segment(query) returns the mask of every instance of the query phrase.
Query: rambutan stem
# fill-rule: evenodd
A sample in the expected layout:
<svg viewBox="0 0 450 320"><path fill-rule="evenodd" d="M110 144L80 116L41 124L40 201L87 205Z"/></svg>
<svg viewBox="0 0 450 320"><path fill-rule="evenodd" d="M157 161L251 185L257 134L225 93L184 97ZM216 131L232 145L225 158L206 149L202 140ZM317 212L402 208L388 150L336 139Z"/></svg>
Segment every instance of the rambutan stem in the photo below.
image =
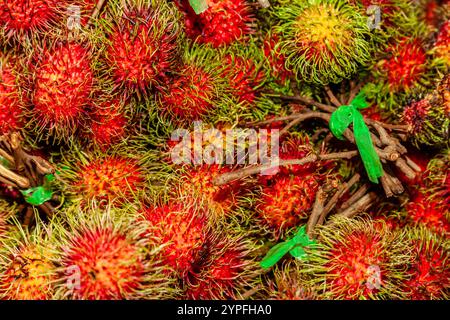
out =
<svg viewBox="0 0 450 320"><path fill-rule="evenodd" d="M290 100L297 101L310 105L314 106L322 110L323 111L330 113L335 112L336 108L330 105L320 103L310 98L301 96L299 95L292 96L280 95L275 95L273 96L284 100Z"/></svg>
<svg viewBox="0 0 450 320"><path fill-rule="evenodd" d="M356 202L359 199L369 190L370 186L370 185L366 183L367 184L363 184L357 191L352 194L350 198L341 205L341 210L346 209Z"/></svg>
<svg viewBox="0 0 450 320"><path fill-rule="evenodd" d="M296 159L280 160L278 164L260 165L252 166L244 168L217 176L212 181L214 185L219 186L226 184L232 181L242 179L249 176L253 175L266 170L280 166L299 165L303 165L307 163L324 160L350 159L351 158L358 155L358 151L354 150L355 151L350 151L334 153L319 155L315 154L311 154L301 159Z"/></svg>
<svg viewBox="0 0 450 320"><path fill-rule="evenodd" d="M326 197L323 189L320 187L317 192L315 200L312 211L306 226L306 231L307 235L311 238L313 237L313 230L315 226L317 223L319 217L324 208L324 203L326 199Z"/></svg>
<svg viewBox="0 0 450 320"><path fill-rule="evenodd" d="M339 107L343 105L337 98L333 93L329 86L326 86L325 89L326 93L330 100L334 105L334 106Z"/></svg>
<svg viewBox="0 0 450 320"><path fill-rule="evenodd" d="M370 192L365 195L344 211L338 213L337 215L349 218L352 218L358 214L359 214L365 211L370 208L373 203L377 198L377 194L374 192Z"/></svg>

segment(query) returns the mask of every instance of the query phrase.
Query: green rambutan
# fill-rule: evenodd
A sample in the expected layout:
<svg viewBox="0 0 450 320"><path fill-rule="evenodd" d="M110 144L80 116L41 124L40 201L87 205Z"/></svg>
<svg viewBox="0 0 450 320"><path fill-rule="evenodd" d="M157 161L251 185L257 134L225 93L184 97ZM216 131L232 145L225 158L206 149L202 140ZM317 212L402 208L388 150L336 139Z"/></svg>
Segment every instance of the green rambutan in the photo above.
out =
<svg viewBox="0 0 450 320"><path fill-rule="evenodd" d="M149 227L146 235L150 240L150 242L162 247L160 254L160 258L163 264L173 269L179 277L184 278L193 271L208 237L208 226L207 215L204 207L193 201L182 202L178 201L154 207L147 208L145 211L145 219L148 223Z"/></svg>
<svg viewBox="0 0 450 320"><path fill-rule="evenodd" d="M286 66L292 70L298 80L322 84L335 83L349 77L357 71L358 67L366 63L370 57L369 43L367 39L370 35L366 19L355 7L342 0L324 0L304 1L296 0L277 8L275 15L281 20L281 24L274 29L280 36L280 52L286 56Z"/></svg>
<svg viewBox="0 0 450 320"><path fill-rule="evenodd" d="M409 231L409 236L414 248L414 257L412 262L408 269L409 279L405 281L405 286L407 293L409 299L414 300L447 299L450 286L450 268L448 263L449 255L449 245L448 241L422 228L416 228Z"/></svg>
<svg viewBox="0 0 450 320"><path fill-rule="evenodd" d="M136 93L139 97L148 95L150 87L162 85L167 81L168 74L174 70L178 58L180 41L182 40L182 31L179 20L179 15L173 4L163 0L159 1L140 0L129 3L125 1L126 8L118 4L112 5L111 9L113 13L110 18L113 22L107 22L107 46L105 50L105 62L110 69L105 71L112 74L116 87L121 88L127 93Z"/></svg>
<svg viewBox="0 0 450 320"><path fill-rule="evenodd" d="M22 92L20 84L20 71L18 57L6 55L0 53L0 134L6 134L21 129L23 125L23 113L25 101L24 102L25 96Z"/></svg>
<svg viewBox="0 0 450 320"><path fill-rule="evenodd" d="M197 16L190 7L187 0L180 0L175 2L177 2L178 6L185 16L185 22L187 33L191 38L203 43L208 43L216 47L228 45L234 42L242 40L254 32L253 24L254 20L253 11L250 3L246 0L206 0L208 8Z"/></svg>
<svg viewBox="0 0 450 320"><path fill-rule="evenodd" d="M148 250L148 242L141 237L143 226L132 223L125 213L120 211L96 210L91 210L87 212L71 212L68 219L69 229L60 228L61 245L59 283L57 290L57 296L86 300L147 299L169 298L174 290L169 287L174 284L170 279L163 275L163 269L157 265L156 252Z"/></svg>
<svg viewBox="0 0 450 320"><path fill-rule="evenodd" d="M34 36L36 33L44 31L50 27L56 21L61 19L61 13L63 8L67 5L68 1L64 0L8 0L0 2L0 30L1 38L8 40L13 37L17 39L21 39L25 36Z"/></svg>
<svg viewBox="0 0 450 320"><path fill-rule="evenodd" d="M34 79L32 97L32 107L31 112L33 120L29 125L39 132L46 130L59 139L66 138L77 130L81 120L85 115L85 110L91 102L91 96L93 92L95 80L93 71L90 51L86 49L85 45L73 42L66 43L57 43L49 49L43 49L34 56L36 66L32 66Z"/></svg>
<svg viewBox="0 0 450 320"><path fill-rule="evenodd" d="M405 292L401 282L408 278L406 267L411 261L411 248L404 232L390 230L382 221L374 221L363 218L352 219L344 218L336 218L329 224L318 229L318 244L313 248L307 249L308 259L302 269L306 276L310 275L309 283L322 291L319 296L326 298L351 300L356 299L397 299L405 296Z"/></svg>
<svg viewBox="0 0 450 320"><path fill-rule="evenodd" d="M236 299L243 299L242 294L251 287L250 283L257 281L260 270L259 266L255 259L255 254L257 247L252 241L241 236L235 236L231 233L227 233L208 242L204 255L203 261L197 264L198 272L191 274L187 282L185 295L189 299L199 300Z"/></svg>

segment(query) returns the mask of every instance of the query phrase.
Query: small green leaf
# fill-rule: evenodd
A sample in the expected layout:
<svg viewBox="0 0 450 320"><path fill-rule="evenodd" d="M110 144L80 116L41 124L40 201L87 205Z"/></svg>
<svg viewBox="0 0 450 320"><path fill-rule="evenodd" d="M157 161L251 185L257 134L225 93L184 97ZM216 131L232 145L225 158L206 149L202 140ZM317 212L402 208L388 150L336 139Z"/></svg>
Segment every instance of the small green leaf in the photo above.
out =
<svg viewBox="0 0 450 320"><path fill-rule="evenodd" d="M196 14L200 14L207 10L209 6L206 0L189 0L189 2L192 8Z"/></svg>
<svg viewBox="0 0 450 320"><path fill-rule="evenodd" d="M53 195L53 191L49 189L44 188L43 186L42 186L30 188L29 189L20 192L24 195L25 201L33 205L38 206L42 204L51 199Z"/></svg>
<svg viewBox="0 0 450 320"><path fill-rule="evenodd" d="M271 267L277 263L280 259L292 249L294 245L291 241L286 241L288 242L283 242L276 245L270 249L264 258L260 263L261 267L266 269Z"/></svg>
<svg viewBox="0 0 450 320"><path fill-rule="evenodd" d="M291 255L295 258L300 259L304 259L306 257L306 253L302 246L297 246L295 247L289 251Z"/></svg>

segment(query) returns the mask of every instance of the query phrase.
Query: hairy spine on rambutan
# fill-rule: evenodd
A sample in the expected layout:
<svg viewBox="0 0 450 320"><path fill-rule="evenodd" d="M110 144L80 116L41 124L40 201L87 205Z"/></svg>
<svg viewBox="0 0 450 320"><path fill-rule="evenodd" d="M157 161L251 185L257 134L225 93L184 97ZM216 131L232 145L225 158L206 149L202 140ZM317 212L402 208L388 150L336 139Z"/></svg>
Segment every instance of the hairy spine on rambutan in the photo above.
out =
<svg viewBox="0 0 450 320"><path fill-rule="evenodd" d="M435 41L434 47L435 53L437 57L445 61L447 67L450 67L450 20L447 20L441 27L437 36L436 43Z"/></svg>
<svg viewBox="0 0 450 320"><path fill-rule="evenodd" d="M253 11L251 5L248 0L207 0L208 8L197 16L192 10L187 0L176 0L179 9L184 13L185 19L185 24L188 36L199 42L208 43L216 47L225 46L237 41L241 41L254 32L253 24L254 20Z"/></svg>
<svg viewBox="0 0 450 320"><path fill-rule="evenodd" d="M54 292L54 283L56 279L57 267L54 258L56 252L54 248L50 234L44 232L39 226L30 232L23 229L16 221L15 226L19 232L12 234L9 238L2 239L0 247L0 299L13 300L48 300L53 298Z"/></svg>
<svg viewBox="0 0 450 320"><path fill-rule="evenodd" d="M4 39L8 40L12 38L20 40L31 37L36 37L36 35L46 30L57 21L62 18L62 12L69 2L65 0L8 0L0 2L0 39Z"/></svg>
<svg viewBox="0 0 450 320"><path fill-rule="evenodd" d="M229 94L226 80L220 76L224 66L217 59L217 52L210 47L193 44L188 44L183 55L183 64L168 83L159 87L161 93L159 105L162 113L171 115L171 118L176 121L190 121L197 120L206 115L212 112L221 105L226 104L227 98Z"/></svg>
<svg viewBox="0 0 450 320"><path fill-rule="evenodd" d="M27 125L37 131L37 135L45 135L46 139L52 136L57 140L66 139L77 131L81 122L86 116L86 109L91 102L95 81L90 50L86 48L86 44L74 42L58 42L48 48L38 49L30 63L33 78L30 116L33 120Z"/></svg>
<svg viewBox="0 0 450 320"><path fill-rule="evenodd" d="M64 169L58 174L63 184L61 187L67 190L72 201L84 203L92 201L104 203L104 202L113 203L119 206L126 202L133 202L145 188L146 171L143 165L137 160L131 157L122 155L118 153L112 154L102 154L98 152L85 153L87 154L77 153L74 154L64 162Z"/></svg>
<svg viewBox="0 0 450 320"><path fill-rule="evenodd" d="M197 262L195 272L190 275L186 282L186 292L185 294L188 299L203 300L220 299L243 299L244 292L257 286L259 279L260 268L255 258L259 246L251 240L246 238L238 233L232 231L225 234L215 235L213 239L209 239L202 253L202 260Z"/></svg>
<svg viewBox="0 0 450 320"><path fill-rule="evenodd" d="M304 263L302 270L308 278L308 283L320 290L319 295L326 299L393 299L404 298L406 294L402 281L408 278L406 268L412 259L410 244L404 231L392 231L381 221L373 221L366 218L349 219L340 217L334 220L329 224L318 229L318 244L312 248L307 249L308 259Z"/></svg>
<svg viewBox="0 0 450 320"><path fill-rule="evenodd" d="M360 66L366 63L370 57L368 37L370 36L366 18L353 6L342 0L322 0L306 1L296 0L278 8L275 14L281 20L281 24L274 29L280 36L280 52L287 57L287 65L294 73L298 80L322 84L335 83L354 74Z"/></svg>
<svg viewBox="0 0 450 320"><path fill-rule="evenodd" d="M108 67L105 71L105 76L112 75L116 88L120 88L128 95L135 93L140 97L146 98L152 87L162 85L168 81L168 74L174 70L178 61L183 34L180 24L180 16L173 4L163 0L159 1L140 0L132 2L123 0L124 7L120 4L110 4L112 14L104 21L107 36L107 45L105 52L104 61Z"/></svg>
<svg viewBox="0 0 450 320"><path fill-rule="evenodd" d="M421 300L448 299L450 284L450 268L448 262L450 249L448 240L428 231L423 228L415 228L408 231L409 238L414 249L413 260L408 269L409 278L405 282L405 286L408 299Z"/></svg>
<svg viewBox="0 0 450 320"><path fill-rule="evenodd" d="M23 117L24 113L24 109L26 102L26 97L23 91L22 80L20 76L21 72L20 63L20 57L0 53L0 134L5 134L21 129L24 123Z"/></svg>
<svg viewBox="0 0 450 320"><path fill-rule="evenodd" d="M67 213L68 228L58 227L60 252L59 259L60 263L58 284L56 292L56 297L65 297L71 299L97 300L138 299L156 299L171 298L177 292L172 279L164 275L164 268L160 267L156 255L159 249L148 250L148 242L141 237L144 226L134 221L135 214L130 217L130 212L116 209L91 209L84 211L72 206Z"/></svg>
<svg viewBox="0 0 450 320"><path fill-rule="evenodd" d="M148 223L148 230L145 235L148 237L150 242L158 246L162 246L160 254L160 258L163 264L173 269L176 275L182 278L186 278L193 271L208 237L209 229L208 217L205 206L197 201L193 200L188 200L184 202L177 200L170 203L158 206L150 207L145 210L145 219Z"/></svg>

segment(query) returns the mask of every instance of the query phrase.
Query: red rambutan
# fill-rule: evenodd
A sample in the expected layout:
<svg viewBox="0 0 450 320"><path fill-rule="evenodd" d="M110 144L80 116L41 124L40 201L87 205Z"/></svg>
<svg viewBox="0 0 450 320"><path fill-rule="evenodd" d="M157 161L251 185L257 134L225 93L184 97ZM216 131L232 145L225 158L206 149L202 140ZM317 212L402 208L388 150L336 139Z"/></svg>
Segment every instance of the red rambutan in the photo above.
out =
<svg viewBox="0 0 450 320"><path fill-rule="evenodd" d="M83 115L85 108L89 105L94 83L94 76L91 67L91 60L90 53L83 45L76 43L60 43L49 50L43 50L42 55L39 55L39 59L35 68L35 76L33 98L33 113L39 126L44 127L60 136L65 136L65 133L72 133L77 129L77 125Z"/></svg>
<svg viewBox="0 0 450 320"><path fill-rule="evenodd" d="M145 218L150 224L147 235L156 245L164 245L161 251L161 259L164 265L171 267L181 277L185 277L192 271L206 242L207 236L207 224L206 215L201 212L202 208L197 209L193 207L198 204L178 203L171 203L165 205L146 209L145 214Z"/></svg>
<svg viewBox="0 0 450 320"><path fill-rule="evenodd" d="M128 198L141 188L144 181L143 171L139 164L134 159L118 156L108 156L104 157L100 157L91 161L86 164L81 164L76 172L72 186L74 192L89 199L103 200L107 199L111 200L115 198Z"/></svg>
<svg viewBox="0 0 450 320"><path fill-rule="evenodd" d="M436 55L440 58L444 60L448 67L449 65L450 67L450 21L446 21L442 26L439 31L434 47L435 47Z"/></svg>
<svg viewBox="0 0 450 320"><path fill-rule="evenodd" d="M384 62L383 68L387 73L387 78L389 85L391 91L398 91L400 90L405 91L415 86L424 74L426 71L426 53L419 39L402 39L397 44L392 47L388 48L388 52L392 56Z"/></svg>
<svg viewBox="0 0 450 320"><path fill-rule="evenodd" d="M265 39L263 45L263 51L268 63L270 70L271 77L273 77L278 84L284 84L288 80L293 77L292 71L286 69L286 56L280 52L279 44L280 40L278 35L274 33L275 34L268 34Z"/></svg>
<svg viewBox="0 0 450 320"><path fill-rule="evenodd" d="M67 3L67 1L55 0L9 0L0 2L0 26L4 35L7 39L13 36L20 37L24 35L29 35L47 29L53 22L59 18L62 9Z"/></svg>
<svg viewBox="0 0 450 320"><path fill-rule="evenodd" d="M262 190L262 194L256 207L258 213L268 225L275 229L286 229L298 225L299 221L308 217L308 213L314 203L315 195L320 185L317 176L313 174L307 176L281 176L274 179L271 185L264 186Z"/></svg>
<svg viewBox="0 0 450 320"><path fill-rule="evenodd" d="M366 299L401 298L404 294L404 290L401 284L402 280L407 279L406 267L411 259L411 255L405 234L391 230L381 221L373 221L365 219L357 219L337 218L333 223L321 228L318 232L320 241L317 246L308 251L308 261L302 271L309 273L313 272L316 276L310 280L317 288L323 288L323 298L346 299Z"/></svg>
<svg viewBox="0 0 450 320"><path fill-rule="evenodd" d="M170 4L164 1L159 1L156 5L144 4L139 1L120 11L114 18L114 22L108 37L109 44L106 49L106 62L111 69L108 73L112 72L113 77L117 87L124 87L127 92L145 95L152 86L160 85L166 81L169 72L173 71L178 53L178 45L182 32L179 26L178 15L175 8Z"/></svg>
<svg viewBox="0 0 450 320"><path fill-rule="evenodd" d="M406 290L408 293L408 298L413 300L448 299L448 291L450 287L450 268L448 264L448 253L449 251L448 242L423 229L415 229L410 231L410 237L414 247L414 259L408 270L410 277L405 283Z"/></svg>
<svg viewBox="0 0 450 320"><path fill-rule="evenodd" d="M0 54L0 134L6 134L12 131L18 130L22 128L23 123L21 118L22 116L24 104L23 98L20 88L17 66L15 59Z"/></svg>

